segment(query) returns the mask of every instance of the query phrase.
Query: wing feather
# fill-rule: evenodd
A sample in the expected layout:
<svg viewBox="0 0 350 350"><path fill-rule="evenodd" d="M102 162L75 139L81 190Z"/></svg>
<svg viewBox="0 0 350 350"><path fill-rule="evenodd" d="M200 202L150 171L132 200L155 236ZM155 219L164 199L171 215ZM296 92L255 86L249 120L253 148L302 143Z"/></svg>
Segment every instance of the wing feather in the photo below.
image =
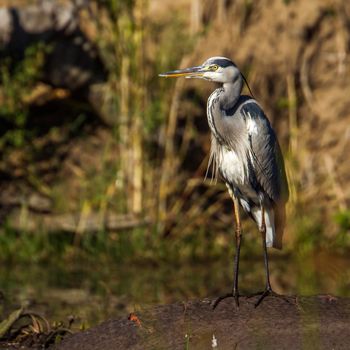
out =
<svg viewBox="0 0 350 350"><path fill-rule="evenodd" d="M260 106L255 102L251 102L243 105L240 112L245 120L248 129L249 149L253 167L258 183L262 188L275 203L286 202L289 195L284 163L280 147L274 131Z"/></svg>

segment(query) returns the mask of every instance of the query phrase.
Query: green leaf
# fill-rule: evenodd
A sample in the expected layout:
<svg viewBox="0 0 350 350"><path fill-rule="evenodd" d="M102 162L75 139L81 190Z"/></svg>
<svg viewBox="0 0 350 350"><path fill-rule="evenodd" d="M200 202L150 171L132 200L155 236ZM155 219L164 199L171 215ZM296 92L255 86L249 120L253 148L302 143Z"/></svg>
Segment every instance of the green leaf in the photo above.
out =
<svg viewBox="0 0 350 350"><path fill-rule="evenodd" d="M23 308L21 308L17 310L12 312L7 318L0 323L0 338L2 338L9 330L14 323L19 319L23 312Z"/></svg>

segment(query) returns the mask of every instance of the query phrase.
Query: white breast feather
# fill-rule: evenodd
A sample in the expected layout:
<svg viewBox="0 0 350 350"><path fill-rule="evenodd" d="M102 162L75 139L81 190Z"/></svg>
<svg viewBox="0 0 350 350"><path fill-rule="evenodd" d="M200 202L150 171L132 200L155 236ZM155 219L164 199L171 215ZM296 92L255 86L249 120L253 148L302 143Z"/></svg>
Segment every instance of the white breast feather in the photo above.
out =
<svg viewBox="0 0 350 350"><path fill-rule="evenodd" d="M220 150L218 157L218 164L221 172L225 180L227 181L235 187L237 187L243 195L248 197L254 200L258 200L258 196L256 192L251 185L248 176L248 169L245 163L241 161L236 152L223 147Z"/></svg>
<svg viewBox="0 0 350 350"><path fill-rule="evenodd" d="M232 151L222 147L220 151L219 158L219 166L222 173L225 178L238 185L242 185L245 184L246 178L246 170L244 166L237 156L236 152Z"/></svg>

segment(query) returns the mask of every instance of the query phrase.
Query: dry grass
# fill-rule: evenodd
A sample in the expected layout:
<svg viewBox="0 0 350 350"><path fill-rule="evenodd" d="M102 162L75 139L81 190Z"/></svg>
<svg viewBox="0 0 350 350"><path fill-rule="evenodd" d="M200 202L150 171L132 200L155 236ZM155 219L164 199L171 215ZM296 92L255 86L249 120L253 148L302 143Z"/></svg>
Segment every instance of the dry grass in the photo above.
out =
<svg viewBox="0 0 350 350"><path fill-rule="evenodd" d="M209 130L206 124L205 103L213 85L179 79L174 85L156 80L160 70L200 63L210 56L223 55L233 58L247 76L254 94L265 110L276 130L285 153L287 171L291 190L289 209L290 222L288 239L292 240L293 223L300 213L321 213L330 236L337 232L332 220L333 213L348 208L350 195L347 155L350 139L348 98L350 86L346 78L349 74L349 25L350 9L346 1L257 1L213 2L205 1L199 7L197 1L161 2L155 1L137 1L129 11L113 14L98 6L93 6L94 17L82 11L83 29L97 45L109 73L109 80L104 88L106 109L114 115L117 125L114 131L100 127L89 131L85 139L76 140L70 144L51 191L58 211L97 211L103 218L109 211L150 217L160 235L185 235L202 227L214 227L222 231L231 230L230 204L223 188L203 183L209 145ZM147 124L154 120L151 132ZM70 188L67 199L65 188ZM132 20L135 26L128 26Z"/></svg>

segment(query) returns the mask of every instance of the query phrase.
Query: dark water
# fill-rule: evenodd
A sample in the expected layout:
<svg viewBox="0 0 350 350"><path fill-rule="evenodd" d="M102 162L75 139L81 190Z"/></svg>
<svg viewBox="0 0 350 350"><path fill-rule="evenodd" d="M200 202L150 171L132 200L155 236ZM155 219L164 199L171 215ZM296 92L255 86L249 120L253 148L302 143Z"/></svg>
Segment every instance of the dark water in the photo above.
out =
<svg viewBox="0 0 350 350"><path fill-rule="evenodd" d="M227 256L227 260L213 261L195 261L183 263L153 265L148 263L128 264L118 265L114 263L100 262L87 264L83 261L76 261L72 264L28 265L0 266L0 289L5 295L5 305L12 309L22 304L27 305L30 310L42 313L49 321L66 321L68 316L73 315L77 317L79 323L89 327L108 318L124 316L146 305L175 302L193 298L215 297L230 290L232 277L232 264ZM341 296L350 296L350 273L348 268L350 260L346 256L334 255L319 251L306 253L298 252L291 257L276 254L270 257L271 282L276 291L285 294L333 294ZM264 285L264 274L262 257L256 256L241 260L240 287L242 294L261 290Z"/></svg>

